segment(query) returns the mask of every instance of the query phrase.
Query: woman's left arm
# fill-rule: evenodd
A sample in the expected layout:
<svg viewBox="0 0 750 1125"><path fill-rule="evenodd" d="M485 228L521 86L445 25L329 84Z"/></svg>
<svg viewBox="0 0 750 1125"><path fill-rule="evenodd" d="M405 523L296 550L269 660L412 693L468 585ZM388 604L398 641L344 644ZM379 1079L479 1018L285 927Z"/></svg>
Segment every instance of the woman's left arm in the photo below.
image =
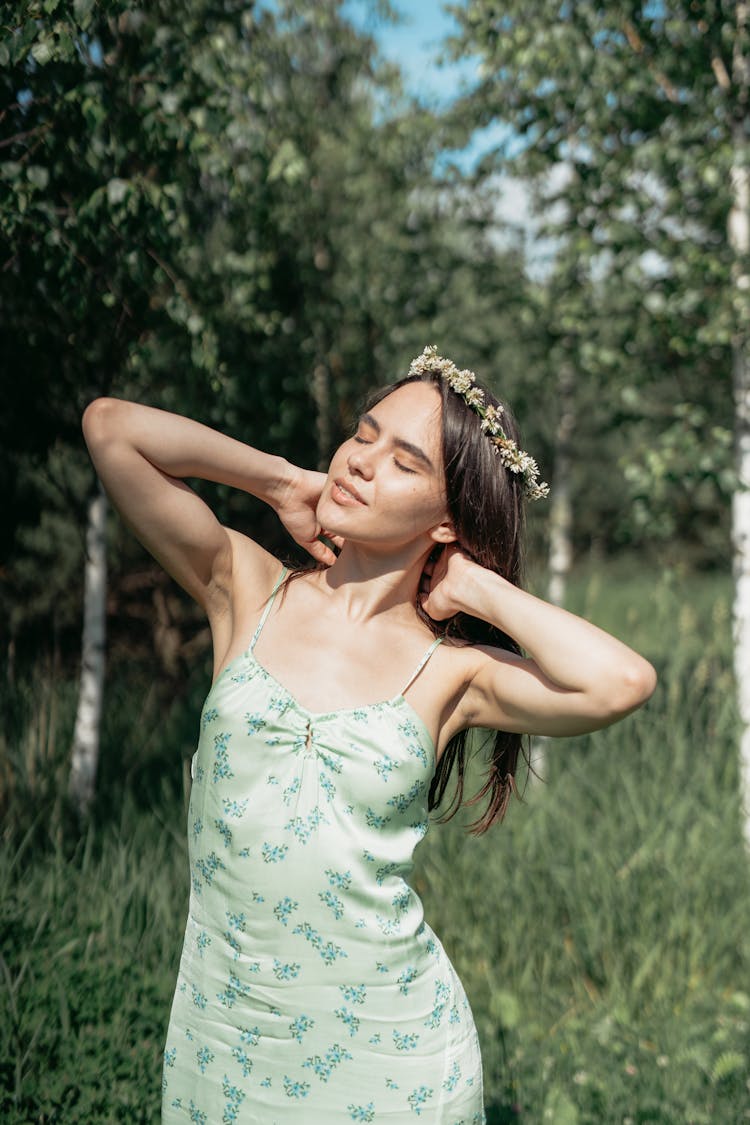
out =
<svg viewBox="0 0 750 1125"><path fill-rule="evenodd" d="M488 622L512 637L528 655L522 657L497 647L478 645L471 648L476 665L459 707L462 724L538 735L561 736L582 734L610 725L643 704L655 690L656 674L650 663L616 638L588 622L521 589L469 559L455 545L446 548L428 578L430 585L421 605L431 617L440 621L460 611Z"/></svg>

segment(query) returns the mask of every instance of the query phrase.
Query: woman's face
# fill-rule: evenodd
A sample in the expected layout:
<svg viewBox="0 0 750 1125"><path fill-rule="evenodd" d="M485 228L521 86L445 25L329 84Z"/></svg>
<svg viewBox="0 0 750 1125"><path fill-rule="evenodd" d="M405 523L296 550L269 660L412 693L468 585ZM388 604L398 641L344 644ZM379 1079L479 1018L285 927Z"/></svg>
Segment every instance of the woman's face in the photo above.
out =
<svg viewBox="0 0 750 1125"><path fill-rule="evenodd" d="M414 382L396 389L360 418L356 433L339 447L332 459L317 509L317 516L323 528L350 541L398 547L425 535L426 546L433 538L445 542L445 529L433 534L437 527L447 524L447 515L442 454L441 400L437 388L428 383Z"/></svg>

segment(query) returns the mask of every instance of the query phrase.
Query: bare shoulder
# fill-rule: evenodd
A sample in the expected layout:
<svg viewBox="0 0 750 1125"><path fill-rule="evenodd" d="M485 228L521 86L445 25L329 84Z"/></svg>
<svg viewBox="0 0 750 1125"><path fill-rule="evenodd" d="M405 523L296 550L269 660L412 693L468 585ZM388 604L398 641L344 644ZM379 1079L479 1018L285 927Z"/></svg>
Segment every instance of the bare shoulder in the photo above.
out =
<svg viewBox="0 0 750 1125"><path fill-rule="evenodd" d="M457 686L468 686L485 659L488 646L480 646L469 641L446 637L437 650L436 654L444 671Z"/></svg>
<svg viewBox="0 0 750 1125"><path fill-rule="evenodd" d="M250 601L266 598L281 568L280 562L268 551L248 536L229 527L224 527L225 536L223 545L214 561L209 602L207 609L209 618L213 623L225 617L235 618Z"/></svg>
<svg viewBox="0 0 750 1125"><path fill-rule="evenodd" d="M238 610L242 605L266 599L278 577L282 564L274 555L248 536L231 528L227 528L228 546L226 565L223 581L233 607Z"/></svg>
<svg viewBox="0 0 750 1125"><path fill-rule="evenodd" d="M440 724L440 751L459 732L477 725L480 709L477 704L476 685L484 669L491 665L495 667L503 663L509 668L523 662L523 658L508 650L484 644L447 640L437 648L435 656L436 672L443 706Z"/></svg>
<svg viewBox="0 0 750 1125"><path fill-rule="evenodd" d="M264 601L268 598L281 571L281 564L276 557L249 537L231 528L225 528L227 546L216 566L211 600L208 609L214 652L214 674L246 645L246 639Z"/></svg>
<svg viewBox="0 0 750 1125"><path fill-rule="evenodd" d="M425 675L418 675L409 690L409 700L418 712L427 719L428 728L438 731L436 743L439 756L453 736L469 725L462 704L463 700L475 674L479 657L471 644L444 639L431 656Z"/></svg>

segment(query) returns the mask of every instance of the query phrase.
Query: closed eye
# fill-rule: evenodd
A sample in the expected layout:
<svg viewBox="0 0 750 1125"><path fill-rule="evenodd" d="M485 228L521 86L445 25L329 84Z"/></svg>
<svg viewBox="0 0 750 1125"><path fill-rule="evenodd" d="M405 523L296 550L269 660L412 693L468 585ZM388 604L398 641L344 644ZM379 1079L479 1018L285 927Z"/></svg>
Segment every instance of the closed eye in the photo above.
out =
<svg viewBox="0 0 750 1125"><path fill-rule="evenodd" d="M394 463L401 472L412 474L416 474L417 470L408 467L399 462L397 458L394 457ZM352 439L359 444L371 444L368 440L362 437L358 434L355 434Z"/></svg>

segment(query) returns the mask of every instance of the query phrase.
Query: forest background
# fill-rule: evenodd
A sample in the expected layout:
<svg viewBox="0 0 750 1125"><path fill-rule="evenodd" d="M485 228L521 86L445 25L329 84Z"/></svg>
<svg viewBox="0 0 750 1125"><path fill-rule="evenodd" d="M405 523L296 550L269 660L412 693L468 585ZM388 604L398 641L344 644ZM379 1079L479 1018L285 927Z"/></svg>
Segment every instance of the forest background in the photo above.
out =
<svg viewBox="0 0 750 1125"><path fill-rule="evenodd" d="M373 31L394 16L386 3L359 6L359 18L337 0L305 2L44 0L0 6L0 355L3 409L0 415L0 579L3 721L0 737L0 1115L5 1122L157 1122L161 1055L188 897L185 825L191 755L210 662L206 624L113 516L106 525L106 677L95 789L83 809L68 794L79 697L85 568L100 498L80 434L80 412L96 394L114 394L186 413L303 465L321 466L349 426L367 389L398 376L427 342L484 376L512 404L554 496L530 511L529 583L622 636L656 664L661 684L645 711L604 733L545 745L546 784L531 784L502 827L476 840L456 821L434 828L419 850L415 884L469 992L483 1044L489 1122L711 1123L750 1120L750 901L741 812L738 717L731 642L732 433L739 434L732 392L748 331L747 250L736 239L738 169L750 167L747 3L469 3L454 6L455 33L445 53L468 61L469 86L452 100L417 98L400 68L381 55ZM294 557L273 514L246 495L204 487L222 519ZM511 222L500 198L512 175L534 217ZM476 129L492 142L477 156Z"/></svg>

